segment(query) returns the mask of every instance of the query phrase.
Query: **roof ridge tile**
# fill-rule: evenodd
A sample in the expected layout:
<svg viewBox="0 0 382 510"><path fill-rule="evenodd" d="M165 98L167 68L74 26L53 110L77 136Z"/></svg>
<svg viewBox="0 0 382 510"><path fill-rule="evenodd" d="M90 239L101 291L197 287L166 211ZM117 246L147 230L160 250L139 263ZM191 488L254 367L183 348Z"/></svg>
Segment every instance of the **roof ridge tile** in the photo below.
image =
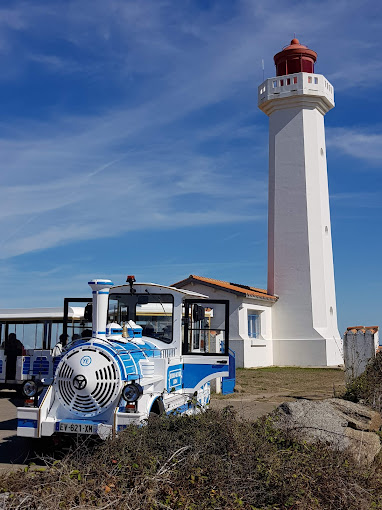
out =
<svg viewBox="0 0 382 510"><path fill-rule="evenodd" d="M199 281L213 285L224 289L233 291L238 292L247 296L256 296L265 299L275 300L278 298L273 295L268 293L266 289L261 289L253 287L247 285L237 284L225 281L197 275L192 274L186 278L180 281L175 283L174 286L183 283L194 280Z"/></svg>

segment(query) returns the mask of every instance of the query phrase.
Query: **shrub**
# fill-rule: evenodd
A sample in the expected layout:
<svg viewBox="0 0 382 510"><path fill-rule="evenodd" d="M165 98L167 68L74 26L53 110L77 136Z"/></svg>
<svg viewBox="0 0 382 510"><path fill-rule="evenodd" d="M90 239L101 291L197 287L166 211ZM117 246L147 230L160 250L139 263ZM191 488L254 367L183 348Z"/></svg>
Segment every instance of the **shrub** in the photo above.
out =
<svg viewBox="0 0 382 510"><path fill-rule="evenodd" d="M370 406L379 412L382 410L382 352L379 352L373 360L369 363L364 372L360 376L350 383L347 386L344 398L355 402L362 401Z"/></svg>
<svg viewBox="0 0 382 510"><path fill-rule="evenodd" d="M311 445L296 442L273 427L272 419L267 417L254 422L238 421L230 409L219 412L208 412L197 416L160 418L152 419L145 428L129 427L115 439L99 444L89 440L75 448L61 461L52 462L43 470L30 470L0 476L0 483L4 509L42 509L46 510L102 508L140 510L169 509L203 510L232 509L255 510L275 510L330 509L362 510L372 508L382 508L382 478L378 464L368 469L359 467L345 454L331 450L321 444Z"/></svg>

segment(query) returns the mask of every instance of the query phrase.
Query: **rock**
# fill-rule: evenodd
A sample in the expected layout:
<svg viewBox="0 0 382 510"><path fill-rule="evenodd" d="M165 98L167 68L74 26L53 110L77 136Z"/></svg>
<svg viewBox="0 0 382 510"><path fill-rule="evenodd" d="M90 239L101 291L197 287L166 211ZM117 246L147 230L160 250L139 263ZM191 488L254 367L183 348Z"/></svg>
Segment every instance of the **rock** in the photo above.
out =
<svg viewBox="0 0 382 510"><path fill-rule="evenodd" d="M236 383L236 384L234 388L234 393L244 393L245 391L240 384Z"/></svg>
<svg viewBox="0 0 382 510"><path fill-rule="evenodd" d="M331 447L342 451L348 450L359 463L370 464L381 449L380 439L377 433L382 424L381 415L365 406L340 399L333 399L319 401L311 401L303 399L293 402L284 402L272 413L276 417L275 426L292 433L295 437L310 442L320 441L326 443Z"/></svg>

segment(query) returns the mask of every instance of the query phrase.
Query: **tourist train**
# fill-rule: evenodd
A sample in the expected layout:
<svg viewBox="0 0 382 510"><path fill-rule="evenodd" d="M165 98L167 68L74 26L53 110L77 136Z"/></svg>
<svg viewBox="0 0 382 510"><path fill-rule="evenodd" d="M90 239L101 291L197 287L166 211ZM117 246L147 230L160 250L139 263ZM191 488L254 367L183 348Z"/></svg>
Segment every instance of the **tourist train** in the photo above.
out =
<svg viewBox="0 0 382 510"><path fill-rule="evenodd" d="M24 384L24 393L29 399L29 405L17 409L17 435L36 438L67 433L92 434L106 438L119 432L131 424L144 423L150 416L174 413L193 414L208 407L210 397L210 381L223 378L234 384L234 355L229 348L229 303L225 300L211 300L207 296L190 291L156 284L136 283L134 276L128 276L126 285L116 286L109 280L96 279L89 282L92 292L92 302L87 303L80 313L73 303L89 301L85 298L65 298L63 329L61 334L62 352L56 357L51 356L52 371L42 378L32 376ZM82 328L82 335L74 333Z"/></svg>

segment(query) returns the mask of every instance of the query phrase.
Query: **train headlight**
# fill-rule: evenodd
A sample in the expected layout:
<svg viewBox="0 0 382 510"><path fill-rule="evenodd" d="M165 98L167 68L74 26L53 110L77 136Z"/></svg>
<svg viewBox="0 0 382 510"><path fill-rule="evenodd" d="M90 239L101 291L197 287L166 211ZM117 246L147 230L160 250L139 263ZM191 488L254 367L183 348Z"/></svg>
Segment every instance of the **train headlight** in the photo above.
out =
<svg viewBox="0 0 382 510"><path fill-rule="evenodd" d="M43 388L42 382L38 380L27 380L29 381L25 381L22 387L22 392L25 398L32 398L40 394Z"/></svg>
<svg viewBox="0 0 382 510"><path fill-rule="evenodd" d="M138 384L133 382L125 386L122 391L122 397L128 402L135 402L142 395L143 391L142 387Z"/></svg>

